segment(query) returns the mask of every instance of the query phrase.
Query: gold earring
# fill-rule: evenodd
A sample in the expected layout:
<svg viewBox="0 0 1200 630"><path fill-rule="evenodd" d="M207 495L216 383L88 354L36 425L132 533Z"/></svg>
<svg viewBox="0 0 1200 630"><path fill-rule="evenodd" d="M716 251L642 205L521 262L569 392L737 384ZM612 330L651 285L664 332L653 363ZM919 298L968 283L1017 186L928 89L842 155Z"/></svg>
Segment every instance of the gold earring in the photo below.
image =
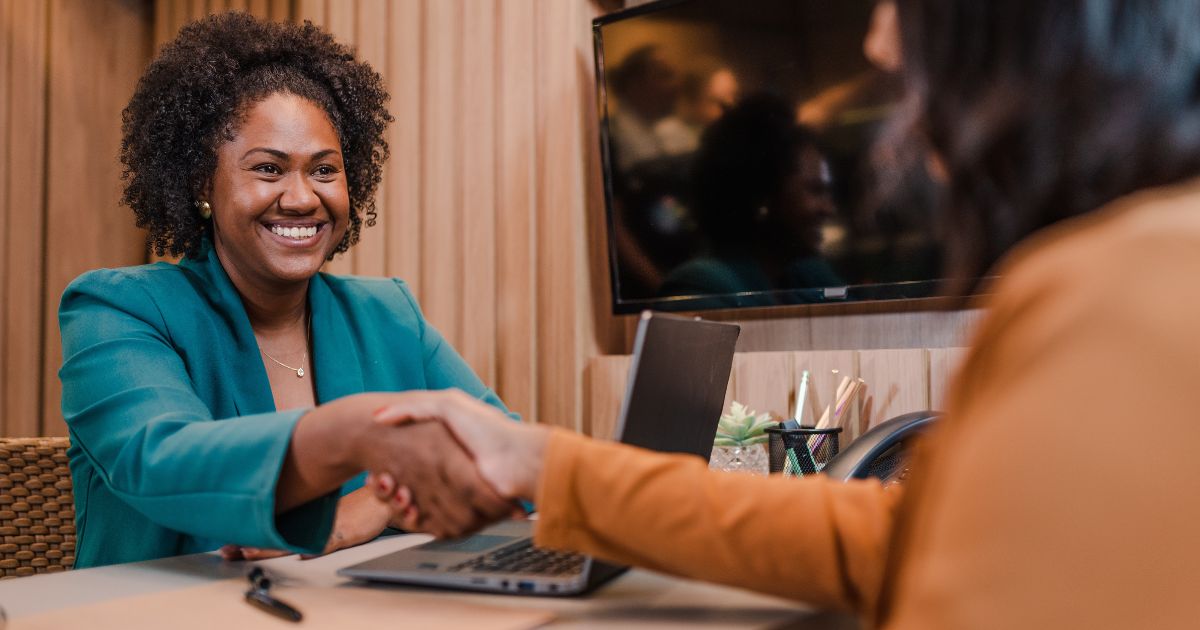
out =
<svg viewBox="0 0 1200 630"><path fill-rule="evenodd" d="M202 218L206 220L211 218L212 212L211 205L206 201L200 201L196 204L199 209L199 213Z"/></svg>

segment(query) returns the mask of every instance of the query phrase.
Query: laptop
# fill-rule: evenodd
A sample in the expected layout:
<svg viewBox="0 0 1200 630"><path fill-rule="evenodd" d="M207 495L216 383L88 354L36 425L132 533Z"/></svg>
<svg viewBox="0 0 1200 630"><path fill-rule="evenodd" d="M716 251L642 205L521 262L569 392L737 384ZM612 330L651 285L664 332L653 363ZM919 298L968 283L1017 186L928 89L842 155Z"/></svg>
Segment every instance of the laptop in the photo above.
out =
<svg viewBox="0 0 1200 630"><path fill-rule="evenodd" d="M733 324L711 322L645 311L639 318L628 382L616 433L621 442L645 448L709 458L730 374L739 327ZM434 541L396 552L339 570L337 574L356 579L478 591L538 595L580 595L621 574L626 569L579 554L540 549L532 545L533 522L525 520L504 521L463 539Z"/></svg>

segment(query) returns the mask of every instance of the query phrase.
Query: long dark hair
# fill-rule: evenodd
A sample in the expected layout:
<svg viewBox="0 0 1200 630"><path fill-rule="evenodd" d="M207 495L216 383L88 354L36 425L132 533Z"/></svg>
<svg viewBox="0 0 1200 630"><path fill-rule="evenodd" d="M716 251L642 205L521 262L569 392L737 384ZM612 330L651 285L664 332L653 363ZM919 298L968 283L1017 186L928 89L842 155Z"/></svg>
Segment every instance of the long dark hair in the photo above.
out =
<svg viewBox="0 0 1200 630"><path fill-rule="evenodd" d="M1091 210L1138 189L1167 184L1200 174L1200 2L1193 0L897 0L908 94L913 101L913 129L937 155L948 176L946 219L951 247L948 256L953 293L967 290L1008 247L1038 229Z"/></svg>

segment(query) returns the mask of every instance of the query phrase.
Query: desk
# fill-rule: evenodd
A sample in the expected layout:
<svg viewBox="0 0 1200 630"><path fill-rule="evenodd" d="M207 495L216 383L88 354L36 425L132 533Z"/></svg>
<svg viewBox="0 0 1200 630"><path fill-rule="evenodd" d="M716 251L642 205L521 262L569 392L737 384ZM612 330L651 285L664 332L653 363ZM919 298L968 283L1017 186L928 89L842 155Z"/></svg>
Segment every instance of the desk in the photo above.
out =
<svg viewBox="0 0 1200 630"><path fill-rule="evenodd" d="M448 608L463 601L497 607L510 607L551 611L557 616L551 628L651 627L658 628L781 628L825 630L856 628L854 621L839 615L817 614L788 601L736 589L675 578L643 570L633 570L584 598L551 598L474 594L420 588L424 597L441 599ZM0 602L10 618L10 630L19 630L22 616L127 597L198 586L224 579L241 577L245 572L245 563L226 563L214 554L197 554L149 561L0 581ZM368 544L304 562L291 555L258 563L287 584L331 588L347 581L335 574L339 568L430 539L422 535L384 537ZM414 588L384 586L412 592Z"/></svg>

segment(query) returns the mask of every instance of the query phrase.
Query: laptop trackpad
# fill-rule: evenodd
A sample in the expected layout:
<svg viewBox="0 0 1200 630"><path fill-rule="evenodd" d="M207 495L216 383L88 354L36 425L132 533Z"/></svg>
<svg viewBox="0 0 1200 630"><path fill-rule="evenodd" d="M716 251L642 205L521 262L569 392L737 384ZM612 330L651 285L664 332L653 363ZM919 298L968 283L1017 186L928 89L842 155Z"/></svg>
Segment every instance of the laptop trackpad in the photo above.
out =
<svg viewBox="0 0 1200 630"><path fill-rule="evenodd" d="M521 537L482 534L478 534L463 539L434 541L418 546L420 551L434 552L477 553L518 540Z"/></svg>

